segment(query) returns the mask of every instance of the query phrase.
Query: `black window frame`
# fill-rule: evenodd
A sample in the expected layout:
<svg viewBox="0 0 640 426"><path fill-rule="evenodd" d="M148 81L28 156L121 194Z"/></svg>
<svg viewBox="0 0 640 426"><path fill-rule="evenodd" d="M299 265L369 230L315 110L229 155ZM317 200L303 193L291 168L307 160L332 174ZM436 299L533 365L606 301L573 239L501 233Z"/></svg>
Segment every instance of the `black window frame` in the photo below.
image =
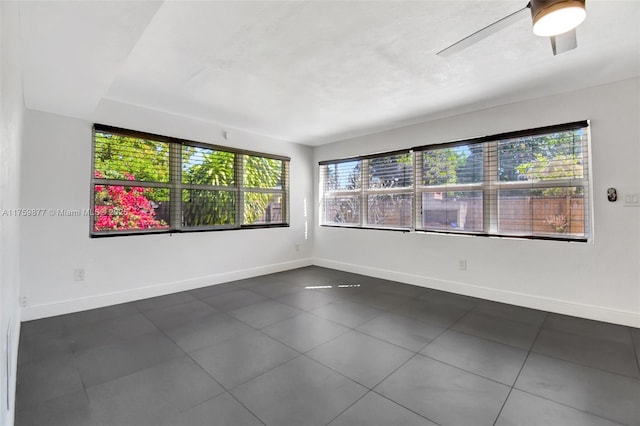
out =
<svg viewBox="0 0 640 426"><path fill-rule="evenodd" d="M324 226L337 226L374 229L401 230L406 231L411 229L414 220L413 215L412 200L408 209L402 207L408 196L411 200L414 195L414 179L412 154L410 150L400 150L331 162L322 162L321 166L330 164L336 166L346 163L357 163L357 188L338 188L327 192L327 186L323 183L323 217L325 221ZM326 224L327 197L324 196L328 192L332 198L352 199L358 223L351 222L341 223L337 220ZM393 214L396 218L382 217L374 218L374 208L379 210L378 203L387 204L388 197L396 197L393 202L398 207L398 211L391 209ZM400 178L401 184L392 181L374 182L375 179L383 180L386 178ZM326 172L321 178L325 183L331 172L326 168ZM386 165L376 166L376 161L381 161ZM408 214L409 218L403 218L403 212ZM386 223L387 219L395 219L388 224ZM409 173L404 169L409 166ZM406 220L408 224L403 224ZM378 170L374 170L377 166ZM335 179L339 179L336 175Z"/></svg>
<svg viewBox="0 0 640 426"><path fill-rule="evenodd" d="M590 122L585 120L497 134L437 144L416 146L408 150L400 150L335 160L319 161L321 200L320 226L325 227L389 230L426 233L468 235L476 236L578 242L587 242L593 240L593 212L592 208L591 153ZM324 184L327 166L348 161L361 161L364 165L367 159L392 155L400 152L410 152L413 156L413 185L411 189L413 196L413 220L410 228L401 228L377 227L367 223L363 213L360 213L360 223L343 224L326 221L325 197L332 194ZM577 235L536 233L532 228L531 233L521 232L500 232L497 225L499 216L498 199L501 190L530 189L542 190L557 187L578 187L583 193L583 234ZM498 176L499 160L498 147L501 142L523 138L533 138L564 132L581 130L585 131L580 142L582 166L585 172L580 178L562 178L557 180L533 182L501 182ZM437 229L423 225L423 195L430 192L444 192L475 192L481 194L482 212L482 229L469 230ZM428 185L424 183L422 173L423 154L440 149L461 148L470 146L482 149L481 182L471 180L461 184ZM367 190L364 184L365 180L364 173L360 189L350 191L352 195L359 197L361 209L366 202ZM363 173L366 167L362 166Z"/></svg>
<svg viewBox="0 0 640 426"><path fill-rule="evenodd" d="M139 235L184 233L231 230L290 227L290 157L273 154L235 148L127 129L95 123L92 128L91 173L90 186L90 238ZM96 185L108 186L112 185L169 190L168 208L170 219L167 228L128 229L118 230L95 230L96 210ZM96 133L129 137L166 144L169 148L168 182L134 180L112 179L96 176ZM220 186L195 184L183 181L183 164L182 157L183 147L199 148L233 154L233 184ZM184 208L183 191L224 191L233 193L234 222L230 224L188 226L184 224ZM280 221L255 223L245 223L245 211L244 206L245 194L249 192L280 195ZM279 186L264 188L245 185L243 170L244 159L249 156L263 158L268 160L281 162Z"/></svg>

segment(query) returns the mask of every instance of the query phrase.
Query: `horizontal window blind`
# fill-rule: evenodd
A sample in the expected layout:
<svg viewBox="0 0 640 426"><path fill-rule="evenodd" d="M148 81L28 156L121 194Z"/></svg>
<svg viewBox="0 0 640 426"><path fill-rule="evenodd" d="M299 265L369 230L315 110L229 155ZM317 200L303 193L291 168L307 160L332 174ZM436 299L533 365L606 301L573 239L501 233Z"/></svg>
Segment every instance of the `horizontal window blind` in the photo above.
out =
<svg viewBox="0 0 640 426"><path fill-rule="evenodd" d="M589 150L588 121L583 121L477 138L449 143L416 147L411 150L319 163L323 192L322 225L382 228L496 236L585 241L590 237Z"/></svg>
<svg viewBox="0 0 640 426"><path fill-rule="evenodd" d="M175 232L227 229L260 226L284 226L288 225L289 173L289 158L198 143L96 124L94 126L91 236L124 235L139 233Z"/></svg>
<svg viewBox="0 0 640 426"><path fill-rule="evenodd" d="M376 156L364 160L366 183L364 194L366 198L366 219L365 226L377 228L406 229L411 229L412 225L413 187L413 158L410 152Z"/></svg>
<svg viewBox="0 0 640 426"><path fill-rule="evenodd" d="M485 159L482 144L455 144L451 146L441 146L420 150L416 150L417 166L416 170L420 184L416 195L420 201L417 213L417 220L416 229L423 230L458 232L482 232L484 217L484 196L483 192Z"/></svg>
<svg viewBox="0 0 640 426"><path fill-rule="evenodd" d="M354 160L350 161L342 161L321 165L320 170L324 191L324 223L329 224L343 226L361 226L361 206L362 196L361 192L362 170L362 160Z"/></svg>
<svg viewBox="0 0 640 426"><path fill-rule="evenodd" d="M413 218L413 157L409 151L368 156L359 160L338 161L319 165L324 191L323 203L324 211L324 224L332 224L340 226L398 229L411 229Z"/></svg>
<svg viewBox="0 0 640 426"><path fill-rule="evenodd" d="M287 210L283 208L285 199L288 192L289 170L289 163L279 159L250 155L243 155L241 175L242 174L244 205L245 207L243 211L245 224L258 225L281 223L286 216Z"/></svg>
<svg viewBox="0 0 640 426"><path fill-rule="evenodd" d="M101 233L132 231L138 232L143 231L150 232L171 229L170 199L171 195L170 143L163 140L134 136L128 133L120 134L97 128L94 133L93 184L92 233Z"/></svg>
<svg viewBox="0 0 640 426"><path fill-rule="evenodd" d="M489 152L495 157L491 163L490 173L496 178L489 192L492 197L497 197L497 228L490 231L506 235L556 236L570 239L574 238L581 239L588 238L589 227L587 222L589 177L587 139L587 128L581 128L531 136L499 140L489 144Z"/></svg>
<svg viewBox="0 0 640 426"><path fill-rule="evenodd" d="M176 197L175 209L180 211L181 229L233 228L237 227L238 223L236 211L238 202L238 195L236 189L236 153L218 148L210 148L183 143L181 147L181 173L180 198Z"/></svg>

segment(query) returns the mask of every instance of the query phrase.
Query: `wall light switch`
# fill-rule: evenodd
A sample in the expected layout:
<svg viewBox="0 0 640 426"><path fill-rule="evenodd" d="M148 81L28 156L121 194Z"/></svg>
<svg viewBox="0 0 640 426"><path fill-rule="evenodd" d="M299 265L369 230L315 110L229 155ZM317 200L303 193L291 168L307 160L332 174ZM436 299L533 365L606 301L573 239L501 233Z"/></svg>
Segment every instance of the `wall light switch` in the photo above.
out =
<svg viewBox="0 0 640 426"><path fill-rule="evenodd" d="M624 205L627 206L640 206L640 194L634 193L632 194L626 194L624 197Z"/></svg>

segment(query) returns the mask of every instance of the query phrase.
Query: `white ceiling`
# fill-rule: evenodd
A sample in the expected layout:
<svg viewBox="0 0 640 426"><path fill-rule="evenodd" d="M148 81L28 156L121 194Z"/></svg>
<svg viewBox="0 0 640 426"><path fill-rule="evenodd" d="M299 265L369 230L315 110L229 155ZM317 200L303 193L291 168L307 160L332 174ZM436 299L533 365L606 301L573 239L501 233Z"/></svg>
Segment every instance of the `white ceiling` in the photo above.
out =
<svg viewBox="0 0 640 426"><path fill-rule="evenodd" d="M610 82L640 75L640 1L587 1L588 18L578 29L578 49L553 57L549 41L533 35L528 18L449 58L438 57L434 53L495 20L524 6L527 0L480 1L235 1L83 1L21 2L21 22L25 103L28 108L92 120L101 101L113 101L205 120L230 129L240 129L279 139L316 145L442 116Z"/></svg>

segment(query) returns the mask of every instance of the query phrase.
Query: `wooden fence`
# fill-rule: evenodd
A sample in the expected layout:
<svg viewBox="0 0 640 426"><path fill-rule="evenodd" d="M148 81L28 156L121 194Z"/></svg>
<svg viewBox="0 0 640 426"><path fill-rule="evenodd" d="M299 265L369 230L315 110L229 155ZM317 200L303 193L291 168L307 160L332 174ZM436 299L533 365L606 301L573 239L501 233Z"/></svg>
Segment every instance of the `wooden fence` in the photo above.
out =
<svg viewBox="0 0 640 426"><path fill-rule="evenodd" d="M584 206L584 197L560 196L556 197L542 196L532 196L530 197L505 197L499 200L499 223L500 231L523 232L537 234L564 234L584 234L585 227Z"/></svg>
<svg viewBox="0 0 640 426"><path fill-rule="evenodd" d="M518 233L539 235L544 234L566 234L583 235L585 230L584 201L582 197L570 196L504 196L499 199L498 208L499 233L509 234ZM483 205L481 199L470 201L457 201L449 199L446 203L430 200L423 210L423 225L426 229L483 231ZM394 205L384 209L381 222L386 226L409 227L411 219L410 207ZM370 216L369 223L375 223Z"/></svg>

